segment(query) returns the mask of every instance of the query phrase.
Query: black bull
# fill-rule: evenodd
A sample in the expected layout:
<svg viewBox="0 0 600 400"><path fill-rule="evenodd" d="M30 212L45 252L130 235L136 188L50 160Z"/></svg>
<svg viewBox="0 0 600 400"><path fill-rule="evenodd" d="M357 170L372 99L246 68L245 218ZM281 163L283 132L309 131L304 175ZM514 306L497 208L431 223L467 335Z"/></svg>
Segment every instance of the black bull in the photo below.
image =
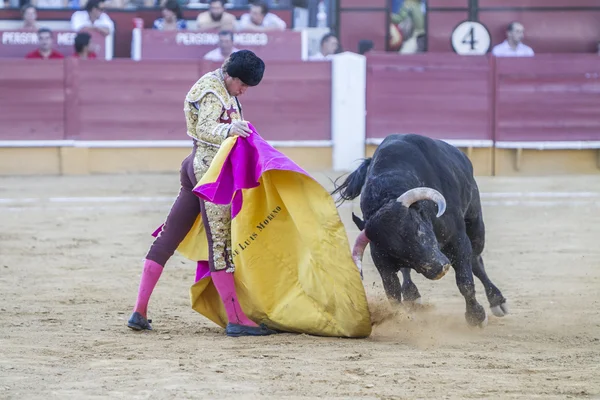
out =
<svg viewBox="0 0 600 400"><path fill-rule="evenodd" d="M487 276L481 255L484 248L485 232L478 186L474 180L472 163L461 151L442 141L413 134L409 135L389 135L376 150L372 158L368 158L337 187L332 194L339 194L342 200L351 200L361 195L360 206L365 222L353 214L353 220L361 231L354 247L353 255L361 272L362 254L369 243L373 261L381 277L386 294L390 300L420 302L420 294L410 275L411 268L432 280L443 278L451 264L455 271L456 283L466 302L466 320L471 325L484 327L487 322L487 315L483 307L477 302L473 274L482 282L493 314L499 317L508 314L506 300L500 291ZM400 270L404 276L401 285L397 274Z"/></svg>

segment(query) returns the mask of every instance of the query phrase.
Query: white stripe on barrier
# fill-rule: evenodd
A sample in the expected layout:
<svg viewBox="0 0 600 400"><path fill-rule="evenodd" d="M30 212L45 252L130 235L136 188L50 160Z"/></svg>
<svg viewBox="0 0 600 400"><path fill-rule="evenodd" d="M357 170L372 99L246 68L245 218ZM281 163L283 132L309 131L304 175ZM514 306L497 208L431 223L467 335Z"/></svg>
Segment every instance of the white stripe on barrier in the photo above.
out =
<svg viewBox="0 0 600 400"><path fill-rule="evenodd" d="M567 150L600 149L600 141L499 141L495 142L495 148L508 149L522 149L545 150Z"/></svg>
<svg viewBox="0 0 600 400"><path fill-rule="evenodd" d="M453 146L463 148L467 147L480 148L486 148L495 146L493 140L474 140L452 139L439 139ZM366 144L371 145L379 145L383 142L384 138L366 138Z"/></svg>

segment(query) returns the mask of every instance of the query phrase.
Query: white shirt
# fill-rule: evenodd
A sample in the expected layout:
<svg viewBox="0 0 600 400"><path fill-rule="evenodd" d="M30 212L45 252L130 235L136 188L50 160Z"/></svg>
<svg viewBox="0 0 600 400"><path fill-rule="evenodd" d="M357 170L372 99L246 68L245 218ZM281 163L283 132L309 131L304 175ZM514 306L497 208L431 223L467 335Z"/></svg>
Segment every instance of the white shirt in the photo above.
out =
<svg viewBox="0 0 600 400"><path fill-rule="evenodd" d="M204 59L206 60L213 61L217 62L224 61L225 58L222 53L221 48L217 47L217 48L205 54ZM240 50L234 47L232 50L232 55L235 51L236 52Z"/></svg>
<svg viewBox="0 0 600 400"><path fill-rule="evenodd" d="M505 41L495 46L492 51L492 55L499 57L529 57L534 56L534 51L530 47L523 44L524 43L519 43L515 49L511 48L511 47L506 39Z"/></svg>
<svg viewBox="0 0 600 400"><path fill-rule="evenodd" d="M267 13L264 17L261 25L259 26L266 28L277 28L281 30L286 30L287 24L280 17L275 14L271 13ZM250 26L254 25L250 18L250 14L246 13L241 16L239 21L237 24L237 30L244 30Z"/></svg>
<svg viewBox="0 0 600 400"><path fill-rule="evenodd" d="M71 30L78 31L82 28L87 25L91 25L95 26L109 29L110 33L114 33L114 23L106 13L102 13L98 19L92 24L88 12L84 10L74 12L71 18Z"/></svg>
<svg viewBox="0 0 600 400"><path fill-rule="evenodd" d="M310 56L308 60L311 61L327 61L332 59L333 55L324 56L321 52L319 52Z"/></svg>

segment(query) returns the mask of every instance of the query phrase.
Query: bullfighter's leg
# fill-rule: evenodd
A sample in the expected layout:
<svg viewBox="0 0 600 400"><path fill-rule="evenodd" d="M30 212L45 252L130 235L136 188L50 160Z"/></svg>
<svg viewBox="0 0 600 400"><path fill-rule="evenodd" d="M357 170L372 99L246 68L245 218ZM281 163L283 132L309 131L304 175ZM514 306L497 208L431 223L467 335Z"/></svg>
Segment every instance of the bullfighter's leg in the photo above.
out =
<svg viewBox="0 0 600 400"><path fill-rule="evenodd" d="M472 267L473 273L482 283L485 289L492 313L498 317L503 317L509 313L506 301L501 292L492 282L487 275L484 266L482 256L472 256Z"/></svg>
<svg viewBox="0 0 600 400"><path fill-rule="evenodd" d="M262 324L258 325L247 316L242 309L237 295L234 277L234 266L232 258L231 241L231 205L220 205L200 200L200 205L203 222L207 235L209 250L209 263L212 281L223 303L228 319L226 330L228 336L263 336L277 333Z"/></svg>
<svg viewBox="0 0 600 400"><path fill-rule="evenodd" d="M421 296L418 289L414 283L411 278L411 268L400 268L403 276L402 288L401 288L404 301L412 302L417 304L421 304L422 302Z"/></svg>
<svg viewBox="0 0 600 400"><path fill-rule="evenodd" d="M132 314L128 322L128 327L135 330L151 330L150 320L146 319L149 300L167 262L174 253L193 225L200 212L200 207L197 196L192 193L196 180L193 172L192 161L193 153L181 163L180 177L181 187L178 195L168 215L160 233L151 246L145 258L138 293L138 297Z"/></svg>
<svg viewBox="0 0 600 400"><path fill-rule="evenodd" d="M498 317L502 317L508 314L508 308L506 304L506 300L499 289L495 286L486 273L483 260L481 256L484 248L485 236L485 227L480 214L475 214L474 218L469 218L465 219L467 234L471 242L472 252L472 259L471 261L473 274L481 281L485 289L487 298L489 302L492 313Z"/></svg>
<svg viewBox="0 0 600 400"><path fill-rule="evenodd" d="M456 242L449 244L443 253L448 255L455 270L456 283L466 302L466 310L465 317L469 325L483 327L487 326L487 315L484 308L477 301L471 261L471 244L467 236L465 235L458 238Z"/></svg>
<svg viewBox="0 0 600 400"><path fill-rule="evenodd" d="M397 274L395 265L389 261L385 255L375 252L371 246L371 253L373 261L381 277L385 293L390 301L400 303L402 302L402 288Z"/></svg>

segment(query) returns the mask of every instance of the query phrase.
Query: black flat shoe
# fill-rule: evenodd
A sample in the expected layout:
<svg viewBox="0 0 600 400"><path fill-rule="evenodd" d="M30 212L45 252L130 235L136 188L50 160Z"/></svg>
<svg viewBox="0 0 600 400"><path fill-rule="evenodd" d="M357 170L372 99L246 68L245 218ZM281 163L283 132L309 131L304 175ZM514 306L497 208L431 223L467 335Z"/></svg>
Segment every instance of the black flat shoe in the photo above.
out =
<svg viewBox="0 0 600 400"><path fill-rule="evenodd" d="M153 320L149 320L144 317L138 312L134 312L131 316L128 322L127 326L132 329L135 330L139 331L144 330L152 330L152 325L151 327L150 322Z"/></svg>
<svg viewBox="0 0 600 400"><path fill-rule="evenodd" d="M253 327L237 324L233 324L229 323L226 328L226 332L227 336L233 337L248 336L265 336L275 334L279 333L269 328L262 324L257 327Z"/></svg>

